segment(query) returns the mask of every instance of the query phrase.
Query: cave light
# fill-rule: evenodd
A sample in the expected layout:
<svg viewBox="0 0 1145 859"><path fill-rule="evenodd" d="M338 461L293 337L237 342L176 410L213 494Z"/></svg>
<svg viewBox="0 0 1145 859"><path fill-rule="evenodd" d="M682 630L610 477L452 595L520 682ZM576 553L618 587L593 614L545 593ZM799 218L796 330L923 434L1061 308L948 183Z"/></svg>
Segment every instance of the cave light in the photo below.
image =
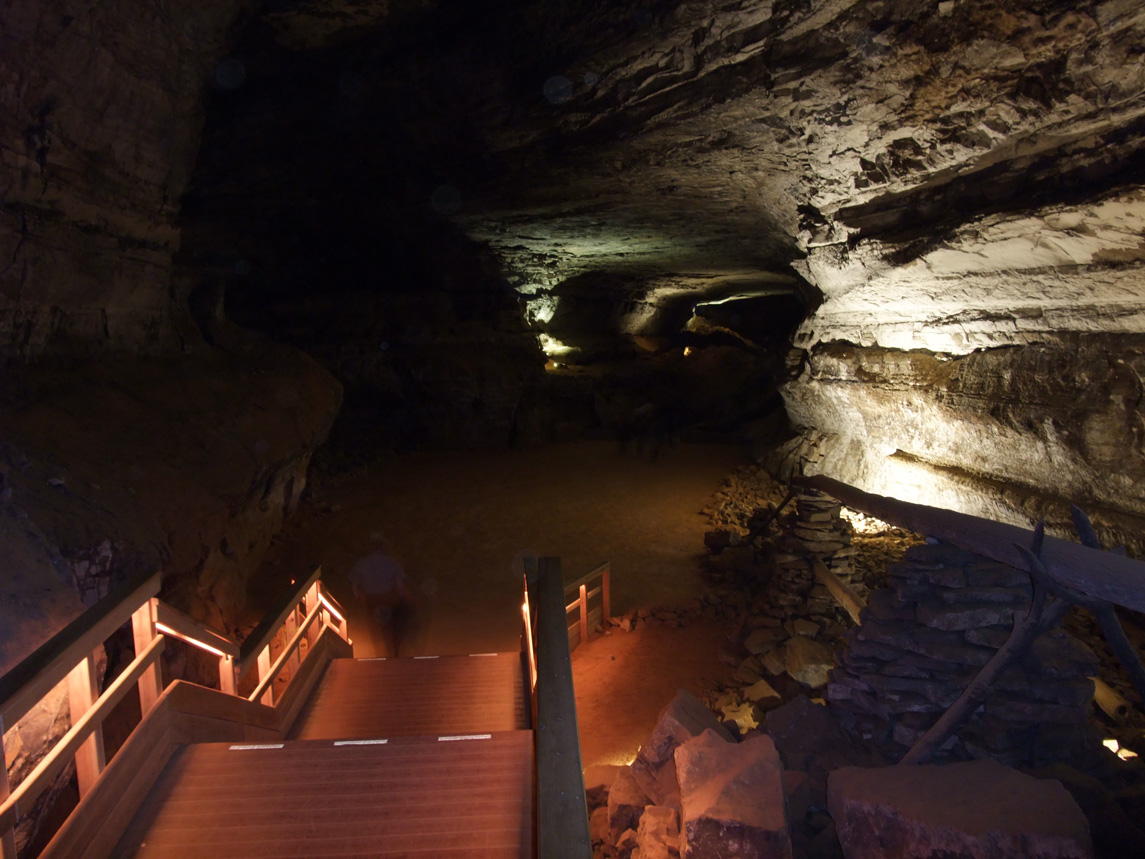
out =
<svg viewBox="0 0 1145 859"><path fill-rule="evenodd" d="M690 346L685 346L683 352L684 356L686 357L691 355L692 354L692 350Z"/></svg>
<svg viewBox="0 0 1145 859"><path fill-rule="evenodd" d="M1118 741L1114 738L1108 738L1103 741L1103 746L1118 756L1122 760L1128 761L1134 758L1138 757L1137 753L1127 748L1121 748Z"/></svg>
<svg viewBox="0 0 1145 859"><path fill-rule="evenodd" d="M543 333L538 335L538 340L542 349L549 358L568 355L574 348L547 334Z"/></svg>

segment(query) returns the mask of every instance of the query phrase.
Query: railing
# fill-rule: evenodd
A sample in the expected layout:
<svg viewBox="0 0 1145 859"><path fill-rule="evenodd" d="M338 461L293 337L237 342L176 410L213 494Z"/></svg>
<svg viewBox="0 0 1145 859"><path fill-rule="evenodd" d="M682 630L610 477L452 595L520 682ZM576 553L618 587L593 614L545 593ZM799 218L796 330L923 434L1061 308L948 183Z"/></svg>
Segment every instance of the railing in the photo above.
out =
<svg viewBox="0 0 1145 859"><path fill-rule="evenodd" d="M345 614L321 587L320 568L286 596L274 614L261 624L243 646L159 601L160 573L127 583L96 604L0 679L0 800L0 858L16 859L14 830L21 806L27 808L47 789L72 758L75 762L80 797L87 795L107 765L102 732L103 721L132 688L137 686L144 721L164 692L158 659L169 638L177 638L219 657L219 691L232 696L249 670L258 667L257 681L250 699L274 703L273 683L287 664L297 671L302 642L311 648L322 631L314 628L315 620L346 638ZM10 790L3 746L3 730L13 726L66 677L72 726L18 786ZM100 695L95 653L106 639L129 620L132 624L136 657ZM289 638L274 666L270 665L270 645L281 627ZM306 618L299 624L298 617L304 610Z"/></svg>
<svg viewBox="0 0 1145 859"><path fill-rule="evenodd" d="M566 624L568 614L577 611L577 618L573 623L568 625L569 647L570 651L588 640L590 629L607 621L611 614L610 563L605 562L581 578L564 586L564 596L566 603ZM590 608L590 599L600 596L599 605ZM588 584L599 579L600 584L590 589Z"/></svg>
<svg viewBox="0 0 1145 859"><path fill-rule="evenodd" d="M526 561L525 596L522 607L524 627L523 637L529 662L535 735L537 856L547 859L587 859L592 856L572 675L564 591L558 557ZM585 583L583 579L571 586L584 593Z"/></svg>

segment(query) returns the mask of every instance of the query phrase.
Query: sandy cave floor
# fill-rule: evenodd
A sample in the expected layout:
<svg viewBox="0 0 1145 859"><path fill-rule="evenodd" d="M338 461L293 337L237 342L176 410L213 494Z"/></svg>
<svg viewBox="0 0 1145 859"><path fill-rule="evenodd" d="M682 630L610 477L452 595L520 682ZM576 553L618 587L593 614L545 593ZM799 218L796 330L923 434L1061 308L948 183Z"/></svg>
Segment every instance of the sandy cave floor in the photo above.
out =
<svg viewBox="0 0 1145 859"><path fill-rule="evenodd" d="M612 442L578 442L525 451L439 451L408 454L320 486L277 541L252 594L252 605L269 605L291 579L321 564L324 582L349 610L356 657L376 656L380 649L353 603L346 576L356 560L384 545L402 563L418 600L416 629L401 655L439 654L518 650L520 639L520 581L511 562L520 549L561 557L565 580L573 580L607 559L611 563L614 616L634 607L674 606L705 591L700 569L708 520L699 512L729 473L748 459L745 449L735 446L681 444L662 452L657 463L633 454L621 454ZM717 660L727 630L712 622L693 622L678 630L661 625L596 637L572 654L584 766L628 761L651 730L658 713L680 687L699 693L701 679L722 679L732 670Z"/></svg>

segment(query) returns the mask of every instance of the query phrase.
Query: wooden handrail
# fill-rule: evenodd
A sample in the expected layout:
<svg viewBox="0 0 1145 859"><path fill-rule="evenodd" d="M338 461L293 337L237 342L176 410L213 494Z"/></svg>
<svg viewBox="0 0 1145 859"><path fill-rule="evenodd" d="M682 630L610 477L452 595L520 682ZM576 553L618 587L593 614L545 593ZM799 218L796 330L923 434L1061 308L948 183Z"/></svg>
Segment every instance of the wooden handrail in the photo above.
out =
<svg viewBox="0 0 1145 859"><path fill-rule="evenodd" d="M247 698L252 702L260 700L262 696L273 682L292 655L302 639L306 636L311 625L324 609L320 601L310 612L305 619L299 626L295 634L283 649L278 658L265 675L261 677L256 689Z"/></svg>
<svg viewBox="0 0 1145 859"><path fill-rule="evenodd" d="M5 832L15 826L18 816L18 805L31 803L47 788L55 777L67 764L89 735L100 727L103 721L119 701L131 690L147 668L157 660L165 645L165 638L159 635L142 654L141 652L98 699L92 708L67 732L0 806L0 830Z"/></svg>
<svg viewBox="0 0 1145 859"><path fill-rule="evenodd" d="M606 623L611 614L611 601L610 562L604 562L587 574L574 581L564 585L564 597L566 601L575 593L575 599L565 605L566 615L574 611L579 611L574 625L567 627L571 649L588 641L590 612L588 606L588 601L599 594L601 596L600 623ZM590 590L587 585L594 580L600 580L600 585ZM577 630L577 640L575 646L572 642L573 630Z"/></svg>
<svg viewBox="0 0 1145 859"><path fill-rule="evenodd" d="M1016 546L1031 547L1034 535L1031 530L970 515L870 494L822 475L793 478L793 483L822 491L849 506L904 528L945 541L1019 569L1027 569L1027 562ZM1145 613L1145 563L1046 535L1043 542L1041 560L1048 573L1056 580L1077 591Z"/></svg>
<svg viewBox="0 0 1145 859"><path fill-rule="evenodd" d="M74 667L128 620L139 607L159 591L161 573L155 573L128 581L114 590L69 624L0 679L0 722L7 728L13 726L60 682L65 678Z"/></svg>
<svg viewBox="0 0 1145 859"><path fill-rule="evenodd" d="M0 679L0 729L13 726L66 677L73 725L14 791L8 789L6 760L0 741L0 858L15 857L13 831L21 806L34 801L73 757L76 762L81 798L98 782L105 765L101 730L104 719L133 686L138 686L144 719L162 694L158 658L170 635L219 655L221 694L234 696L237 684L236 657L246 655L245 669L266 662L258 693L264 692L298 648L317 618L323 617L323 627L334 627L334 633L346 644L346 617L335 601L320 588L320 567L285 596L242 646L156 598L160 585L160 572L127 582L96 604ZM131 620L137 656L124 672L99 697L93 654L114 631ZM269 666L269 644L285 621L293 617L301 601L310 609L306 620L293 636L273 668ZM295 667L283 698L288 709L297 707L297 687L314 682L314 674Z"/></svg>
<svg viewBox="0 0 1145 859"><path fill-rule="evenodd" d="M272 641L285 620L295 609L312 585L320 579L322 571L320 565L304 580L295 584L289 592L283 596L268 615L263 619L243 642L235 668L237 677L241 679L256 663L260 654Z"/></svg>
<svg viewBox="0 0 1145 859"><path fill-rule="evenodd" d="M546 859L588 859L592 856L576 711L560 563L558 557L526 561L529 613L535 620L535 648L537 675L534 693L537 718L535 724L537 795L537 855Z"/></svg>
<svg viewBox="0 0 1145 859"><path fill-rule="evenodd" d="M198 646L232 658L239 656L240 646L237 642L211 629L192 617L171 607L160 601L156 601L156 621L171 630L168 634Z"/></svg>

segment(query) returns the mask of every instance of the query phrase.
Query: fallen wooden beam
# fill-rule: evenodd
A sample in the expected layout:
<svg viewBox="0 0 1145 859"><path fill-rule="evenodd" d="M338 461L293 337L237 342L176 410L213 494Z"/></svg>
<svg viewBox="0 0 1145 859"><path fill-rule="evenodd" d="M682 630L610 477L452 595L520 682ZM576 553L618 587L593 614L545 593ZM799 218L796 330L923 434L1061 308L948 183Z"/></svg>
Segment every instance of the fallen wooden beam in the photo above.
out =
<svg viewBox="0 0 1145 859"><path fill-rule="evenodd" d="M1034 535L1031 530L970 515L867 493L846 484L821 475L794 478L793 483L824 492L849 506L893 524L955 545L1017 568L1026 569L1026 563L1016 546L1030 546ZM1051 577L1074 590L1145 613L1145 563L1046 535L1041 557L1042 563Z"/></svg>
<svg viewBox="0 0 1145 859"><path fill-rule="evenodd" d="M860 612L865 606L865 602L845 583L832 573L820 559L813 557L811 561L812 570L815 576L849 614L856 625L860 624Z"/></svg>

